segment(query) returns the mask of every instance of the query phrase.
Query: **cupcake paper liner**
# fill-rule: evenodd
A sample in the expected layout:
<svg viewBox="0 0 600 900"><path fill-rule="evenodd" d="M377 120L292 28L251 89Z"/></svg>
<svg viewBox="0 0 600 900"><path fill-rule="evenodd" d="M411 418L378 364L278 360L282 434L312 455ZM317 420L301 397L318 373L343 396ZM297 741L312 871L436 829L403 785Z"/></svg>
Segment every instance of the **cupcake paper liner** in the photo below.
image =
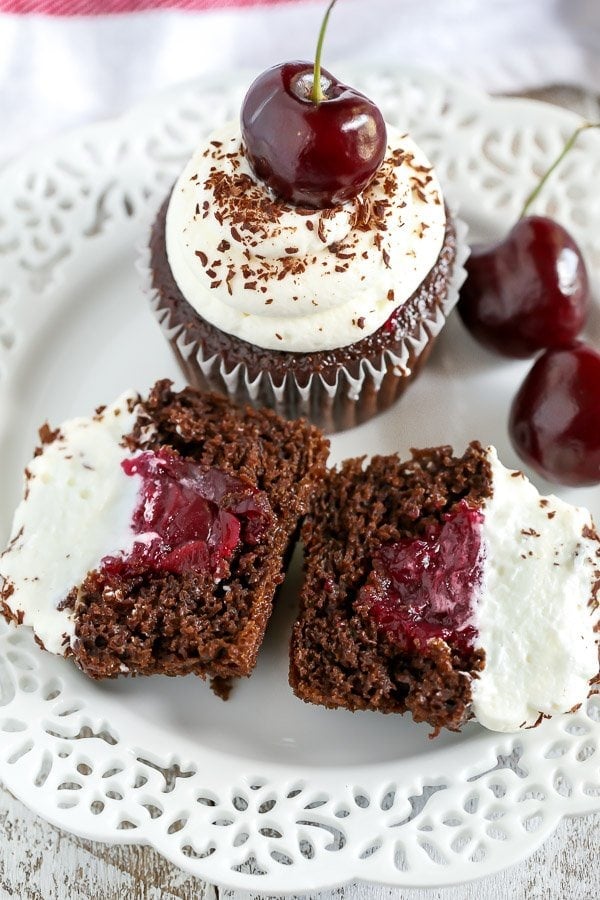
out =
<svg viewBox="0 0 600 900"><path fill-rule="evenodd" d="M334 376L330 378L321 373L313 373L303 383L295 373L286 372L279 381L271 372L260 371L253 378L244 362L228 367L218 353L207 356L199 342L189 338L185 325L177 321L172 309L163 305L163 300L153 285L149 245L142 249L137 266L142 278L142 286L163 333L169 342L184 374L190 384L202 390L212 390L225 395L236 402L271 408L286 418L305 417L328 432L341 431L366 421L393 404L416 376L427 359L436 338L458 300L460 289L466 277L465 263L470 252L466 240L468 228L462 220L453 216L456 235L456 255L445 298L434 305L421 320L416 334L407 335L393 351L386 348L375 358L358 360L350 366L338 366Z"/></svg>

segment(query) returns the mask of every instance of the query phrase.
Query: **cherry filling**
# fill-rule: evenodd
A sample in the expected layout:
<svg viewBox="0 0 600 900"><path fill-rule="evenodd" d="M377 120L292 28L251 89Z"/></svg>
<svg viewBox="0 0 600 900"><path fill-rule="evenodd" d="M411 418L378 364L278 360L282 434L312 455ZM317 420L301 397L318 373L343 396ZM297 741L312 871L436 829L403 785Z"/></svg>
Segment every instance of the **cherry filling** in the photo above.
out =
<svg viewBox="0 0 600 900"><path fill-rule="evenodd" d="M216 578L223 578L227 571L227 562L239 544L254 546L259 543L273 523L273 514L266 495L245 481L215 468L205 468L166 449L160 449L156 452L147 451L120 463L127 476L140 476L141 482L137 503L131 523L132 532L138 536L129 552L103 558L101 570L109 575L126 576L150 570L159 573L211 572Z"/></svg>
<svg viewBox="0 0 600 900"><path fill-rule="evenodd" d="M361 591L360 599L367 602L371 614L381 629L404 650L423 650L432 638L440 638L463 653L472 650L477 632L473 622L473 608L482 577L481 512L462 500L449 512L444 515L442 523L430 525L423 537L405 539L382 546L373 559L373 567L366 584Z"/></svg>

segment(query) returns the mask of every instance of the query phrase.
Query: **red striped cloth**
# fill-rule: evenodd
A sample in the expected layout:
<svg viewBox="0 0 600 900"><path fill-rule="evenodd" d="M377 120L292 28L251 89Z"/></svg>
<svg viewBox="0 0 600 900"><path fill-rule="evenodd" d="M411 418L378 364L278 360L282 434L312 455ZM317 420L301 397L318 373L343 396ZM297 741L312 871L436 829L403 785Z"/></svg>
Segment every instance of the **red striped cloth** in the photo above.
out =
<svg viewBox="0 0 600 900"><path fill-rule="evenodd" d="M265 5L275 5L293 2L295 0L105 0L101 2L90 0L0 0L0 12L16 14L39 14L55 16L83 16L127 13L157 9L177 9L191 11L198 11L223 8L235 8Z"/></svg>

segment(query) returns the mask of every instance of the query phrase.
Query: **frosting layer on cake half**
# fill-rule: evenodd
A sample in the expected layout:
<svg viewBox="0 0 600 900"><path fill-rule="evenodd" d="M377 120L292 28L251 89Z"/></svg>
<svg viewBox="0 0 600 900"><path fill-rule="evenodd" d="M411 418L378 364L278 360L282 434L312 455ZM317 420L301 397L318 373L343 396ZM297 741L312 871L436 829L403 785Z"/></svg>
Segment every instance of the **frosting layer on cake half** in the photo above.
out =
<svg viewBox="0 0 600 900"><path fill-rule="evenodd" d="M232 123L215 133L192 157L173 189L166 217L166 248L172 274L187 302L211 325L261 348L294 352L311 352L341 348L368 336L384 325L394 311L413 295L436 263L445 238L446 212L439 183L427 157L409 136L388 125L388 151L378 174L362 194L344 205L324 210L297 208L276 199L254 175L245 156L238 123Z"/></svg>
<svg viewBox="0 0 600 900"><path fill-rule="evenodd" d="M596 594L600 577L600 547L590 513L552 496L542 497L521 472L506 469L499 461L494 447L485 450L491 469L491 495L483 503L481 581L473 602L473 623L476 630L475 645L485 651L485 667L472 684L472 710L479 723L495 731L513 731L535 724L541 716L568 712L587 698L592 680L598 675L598 634L599 614Z"/></svg>
<svg viewBox="0 0 600 900"><path fill-rule="evenodd" d="M139 479L127 477L120 463L134 455L123 445L123 437L131 431L137 416L138 395L127 392L92 418L77 418L66 422L57 430L47 435L42 449L29 464L26 470L25 495L15 512L10 543L0 558L0 596L18 621L33 628L38 639L50 653L63 654L69 646L75 630L73 610L62 605L73 588L81 583L90 571L96 569L105 556L130 549L134 538L131 523L139 489Z"/></svg>

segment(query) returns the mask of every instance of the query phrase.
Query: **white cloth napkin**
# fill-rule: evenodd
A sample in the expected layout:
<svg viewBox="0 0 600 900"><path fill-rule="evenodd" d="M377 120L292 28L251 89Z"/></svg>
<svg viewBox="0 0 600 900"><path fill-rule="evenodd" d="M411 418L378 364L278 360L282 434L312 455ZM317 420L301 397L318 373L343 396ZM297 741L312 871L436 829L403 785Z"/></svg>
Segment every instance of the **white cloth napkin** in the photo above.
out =
<svg viewBox="0 0 600 900"><path fill-rule="evenodd" d="M165 10L106 16L56 18L0 14L0 163L12 158L31 144L78 124L116 115L140 99L185 79L244 68L254 73L285 59L311 58L326 0L272 4L198 12ZM460 77L487 90L509 92L545 84L570 83L600 89L600 0L418 0L340 0L333 13L325 49L325 66L335 71L335 61L359 60L368 64L415 64Z"/></svg>

